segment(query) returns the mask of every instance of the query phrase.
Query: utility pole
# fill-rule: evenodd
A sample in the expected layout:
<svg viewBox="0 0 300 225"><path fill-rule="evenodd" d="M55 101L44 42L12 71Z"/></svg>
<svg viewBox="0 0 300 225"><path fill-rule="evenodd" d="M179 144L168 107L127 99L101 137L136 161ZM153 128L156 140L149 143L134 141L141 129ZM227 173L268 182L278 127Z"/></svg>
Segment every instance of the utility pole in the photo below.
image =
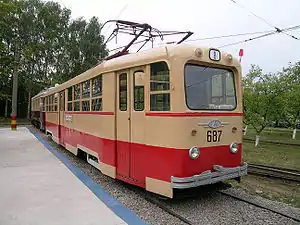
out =
<svg viewBox="0 0 300 225"><path fill-rule="evenodd" d="M18 87L18 77L19 59L19 52L18 43L16 44L15 57L15 62L13 76L13 82L12 105L11 122L11 130L16 130L17 128L17 124L16 120L17 116L17 105Z"/></svg>
<svg viewBox="0 0 300 225"><path fill-rule="evenodd" d="M5 109L5 117L8 117L8 97L6 98Z"/></svg>

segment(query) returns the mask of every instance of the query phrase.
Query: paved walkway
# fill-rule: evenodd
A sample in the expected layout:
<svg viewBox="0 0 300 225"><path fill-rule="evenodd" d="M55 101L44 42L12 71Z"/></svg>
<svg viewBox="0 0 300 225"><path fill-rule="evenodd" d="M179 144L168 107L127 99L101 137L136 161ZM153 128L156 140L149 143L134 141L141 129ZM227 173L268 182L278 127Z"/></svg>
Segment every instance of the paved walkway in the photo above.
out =
<svg viewBox="0 0 300 225"><path fill-rule="evenodd" d="M12 131L8 128L0 128L0 225L35 225L39 224L44 225L92 225L96 224L115 225L127 224L109 208L80 180L54 155L25 127L18 127L18 131Z"/></svg>

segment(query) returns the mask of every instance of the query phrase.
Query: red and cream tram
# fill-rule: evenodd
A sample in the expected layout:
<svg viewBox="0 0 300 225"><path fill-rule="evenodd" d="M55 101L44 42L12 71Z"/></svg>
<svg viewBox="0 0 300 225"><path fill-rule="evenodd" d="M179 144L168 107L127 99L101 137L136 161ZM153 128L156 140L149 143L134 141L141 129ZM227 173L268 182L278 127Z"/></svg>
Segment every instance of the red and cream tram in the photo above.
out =
<svg viewBox="0 0 300 225"><path fill-rule="evenodd" d="M102 173L114 178L142 187L151 192L172 198L174 189L184 189L218 182L243 176L247 173L247 165L242 162L242 107L241 68L238 60L229 54L218 50L181 44L157 48L108 60L64 83L48 90L32 99L32 111L41 111L41 120L45 125L45 132L52 136L53 140L63 146L76 155L80 154L86 156L87 162L99 169Z"/></svg>

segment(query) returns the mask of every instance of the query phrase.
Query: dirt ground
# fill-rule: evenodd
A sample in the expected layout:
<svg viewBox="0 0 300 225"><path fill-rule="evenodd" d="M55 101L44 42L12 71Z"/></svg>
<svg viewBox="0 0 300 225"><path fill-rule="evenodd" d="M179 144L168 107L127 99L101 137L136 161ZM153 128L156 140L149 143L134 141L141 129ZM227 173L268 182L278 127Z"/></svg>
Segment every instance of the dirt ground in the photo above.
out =
<svg viewBox="0 0 300 225"><path fill-rule="evenodd" d="M283 202L298 208L300 208L300 182L295 182L285 181L278 179L273 179L266 177L250 175L246 175L248 176L243 177L241 183L238 183L234 181L230 181L231 185L238 187L243 189L249 193L253 194L257 194L263 197L271 200Z"/></svg>

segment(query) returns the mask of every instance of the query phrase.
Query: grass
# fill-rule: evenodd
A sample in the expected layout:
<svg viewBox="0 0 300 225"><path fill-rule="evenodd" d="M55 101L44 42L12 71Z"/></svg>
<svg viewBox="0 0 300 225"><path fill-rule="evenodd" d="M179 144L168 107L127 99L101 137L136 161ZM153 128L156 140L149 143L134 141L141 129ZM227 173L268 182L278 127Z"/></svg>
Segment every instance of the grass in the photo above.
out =
<svg viewBox="0 0 300 225"><path fill-rule="evenodd" d="M0 126L5 126L9 125L10 127L11 121L11 117L1 117L0 115ZM30 120L25 118L17 118L17 125L28 125L30 124Z"/></svg>
<svg viewBox="0 0 300 225"><path fill-rule="evenodd" d="M265 143L261 142L258 147L254 147L254 141L250 141L244 140L243 145L243 160L249 163L254 163L270 165L300 170L300 146L294 146L281 144ZM252 194L257 194L265 198L275 201L283 202L298 208L300 208L300 185L296 182L291 182L250 175L248 175L243 178L241 183L236 185ZM276 129L272 128L264 131L261 135L261 140L269 140L299 143L300 145L300 131L298 131L298 140L291 140L291 130L285 129ZM248 129L246 137L255 139L255 133L254 129Z"/></svg>
<svg viewBox="0 0 300 225"><path fill-rule="evenodd" d="M299 144L300 146L300 132L299 128L297 131L296 138L294 141L292 138L293 129L277 128L270 128L268 127L264 129L260 135L260 140L264 141L265 140L276 141L280 141L285 142ZM246 138L255 139L256 133L254 128L248 127L246 135L244 137Z"/></svg>
<svg viewBox="0 0 300 225"><path fill-rule="evenodd" d="M10 117L1 117L0 115L0 123L2 122L6 122L4 123L9 122L10 122Z"/></svg>
<svg viewBox="0 0 300 225"><path fill-rule="evenodd" d="M284 181L277 179L271 179L271 178L255 176L251 175L246 175L248 176L243 177L241 183L238 183L234 181L230 181L231 185L243 189L247 192L251 194L260 195L260 196L271 200L285 203L290 205L294 207L300 208L300 187L299 183L295 182L290 182Z"/></svg>
<svg viewBox="0 0 300 225"><path fill-rule="evenodd" d="M300 146L294 146L284 145L265 143L260 143L259 147L254 147L254 142L250 141L243 141L243 160L250 163L255 163L271 165L300 170Z"/></svg>

